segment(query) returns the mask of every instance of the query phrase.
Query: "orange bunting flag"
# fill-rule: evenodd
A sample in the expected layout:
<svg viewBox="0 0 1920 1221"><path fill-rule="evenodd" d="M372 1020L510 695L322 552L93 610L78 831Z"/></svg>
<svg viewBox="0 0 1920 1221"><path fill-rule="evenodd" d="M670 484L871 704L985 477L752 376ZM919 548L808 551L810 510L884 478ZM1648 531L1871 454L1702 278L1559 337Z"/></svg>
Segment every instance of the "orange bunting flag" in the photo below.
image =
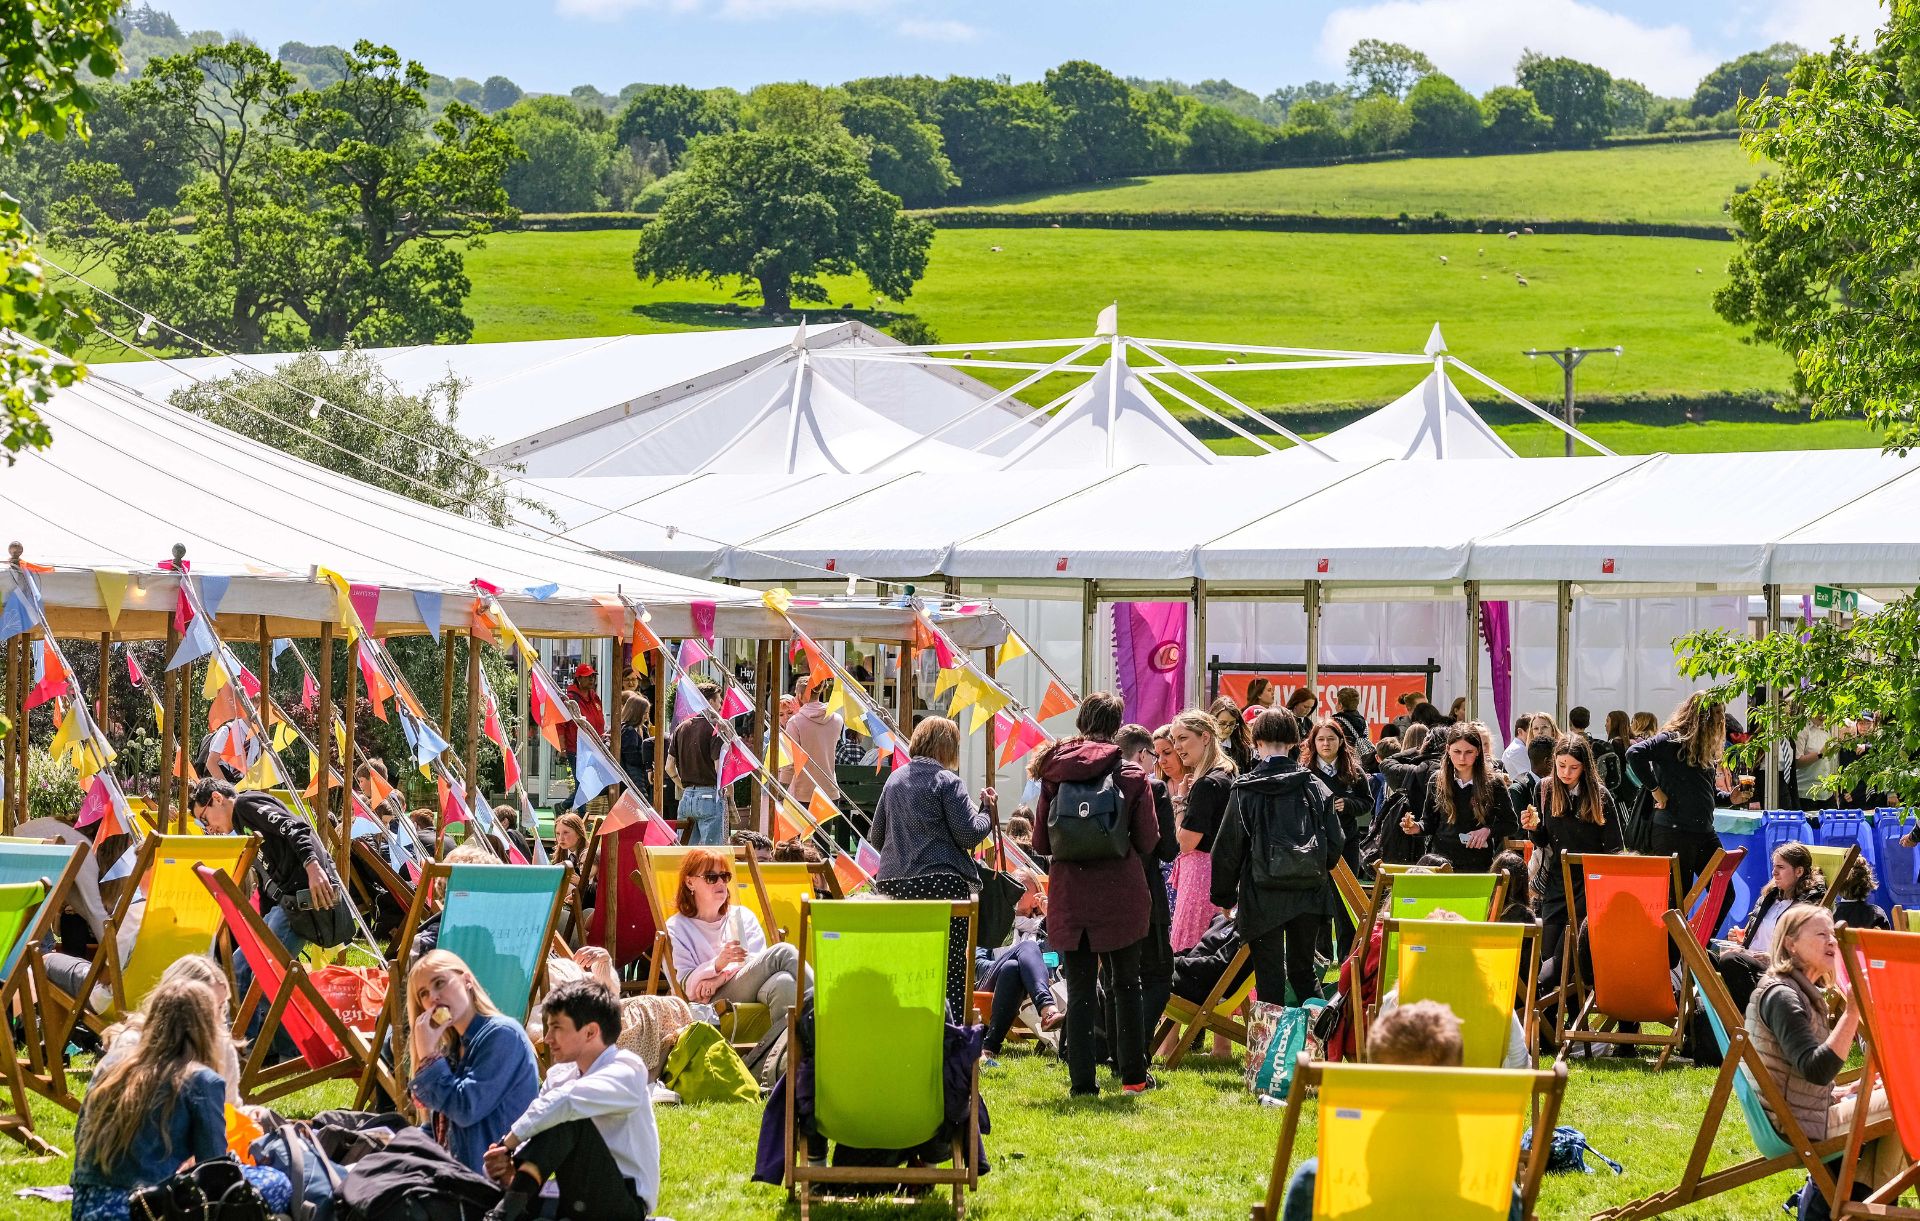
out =
<svg viewBox="0 0 1920 1221"><path fill-rule="evenodd" d="M208 713L208 724L215 727L240 719L245 715L231 683L221 687L214 696Z"/></svg>
<svg viewBox="0 0 1920 1221"><path fill-rule="evenodd" d="M798 808L784 801L770 812L776 841L785 841L800 838L806 834Z"/></svg>
<svg viewBox="0 0 1920 1221"><path fill-rule="evenodd" d="M630 637L629 654L630 667L635 674L644 676L649 673L648 654L659 650L663 647L658 637L647 624L636 617L634 621Z"/></svg>
<svg viewBox="0 0 1920 1221"><path fill-rule="evenodd" d="M466 822L466 813L464 805L444 776L436 776L442 827Z"/></svg>
<svg viewBox="0 0 1920 1221"><path fill-rule="evenodd" d="M358 641L355 646L359 668L365 684L367 697L377 718L384 722L388 720L385 703L395 695L394 689L388 681L363 641Z"/></svg>
<svg viewBox="0 0 1920 1221"><path fill-rule="evenodd" d="M823 825L833 818L838 816L840 812L831 799L826 796L824 792L816 788L809 799L808 808L809 815L815 820L816 825Z"/></svg>
<svg viewBox="0 0 1920 1221"><path fill-rule="evenodd" d="M497 644L497 636L491 618L487 615L485 599L476 597L471 605L470 630L472 639L489 644Z"/></svg>
<svg viewBox="0 0 1920 1221"><path fill-rule="evenodd" d="M850 895L870 880L850 855L843 852L835 855L832 861L832 868L843 894Z"/></svg>
<svg viewBox="0 0 1920 1221"><path fill-rule="evenodd" d="M393 796L395 790L377 770L368 767L366 775L367 796L372 807L378 808Z"/></svg>
<svg viewBox="0 0 1920 1221"><path fill-rule="evenodd" d="M619 799L612 806L599 825L598 834L604 836L642 823L646 818L646 811L630 789L622 791Z"/></svg>
<svg viewBox="0 0 1920 1221"><path fill-rule="evenodd" d="M786 732L782 731L780 738L781 762L792 769L791 775L797 776L803 775L811 758Z"/></svg>
<svg viewBox="0 0 1920 1221"><path fill-rule="evenodd" d="M1077 707L1076 702L1057 680L1051 679L1036 716L1037 720L1043 721Z"/></svg>

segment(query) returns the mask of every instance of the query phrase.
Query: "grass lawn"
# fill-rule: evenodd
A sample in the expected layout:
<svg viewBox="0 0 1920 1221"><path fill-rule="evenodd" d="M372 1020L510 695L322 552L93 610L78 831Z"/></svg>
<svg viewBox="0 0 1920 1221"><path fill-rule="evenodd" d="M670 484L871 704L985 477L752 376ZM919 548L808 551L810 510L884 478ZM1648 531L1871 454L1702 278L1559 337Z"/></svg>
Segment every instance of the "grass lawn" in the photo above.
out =
<svg viewBox="0 0 1920 1221"><path fill-rule="evenodd" d="M1582 395L1784 391L1790 364L1777 350L1749 345L1710 308L1731 247L1723 243L1678 239L1468 235L1425 236L1022 229L940 231L926 277L906 305L951 342L1084 336L1103 306L1118 301L1123 331L1134 336L1419 352L1438 320L1453 353L1536 401L1558 400L1559 370L1518 354L1528 347L1622 345L1626 355L1591 358L1580 370ZM631 232L498 234L467 258L476 341L535 339L746 325L752 321L720 307L731 300L731 288L691 282L641 283L631 272ZM1387 402L1420 380L1418 367L1321 373L1224 375L1222 387L1256 405ZM835 305L875 306L864 280L829 280Z"/></svg>
<svg viewBox="0 0 1920 1221"><path fill-rule="evenodd" d="M1261 1195L1277 1141L1282 1109L1258 1106L1244 1089L1240 1069L1201 1059L1162 1077L1167 1088L1141 1099L1122 1099L1113 1090L1096 1100L1067 1100L1063 1067L1056 1061L1013 1050L982 1081L994 1128L987 1145L991 1166L968 1211L1002 1218L1214 1218L1239 1217ZM1583 1129L1594 1146L1625 1164L1626 1174L1562 1175L1547 1179L1538 1210L1541 1218L1579 1218L1676 1183L1713 1083L1713 1071L1690 1069L1653 1073L1648 1061L1574 1062L1561 1122ZM778 1188L747 1183L760 1116L759 1107L708 1105L660 1110L664 1181L660 1210L677 1221L729 1221L797 1215ZM12 1200L15 1186L65 1183L72 1163L14 1156L10 1145L0 1163L0 1217L64 1217L64 1209ZM1672 1217L1740 1221L1772 1215L1801 1176L1783 1174ZM295 1115L346 1104L347 1086L337 1082L296 1095L282 1110ZM872 1206L821 1209L822 1217L947 1216L944 1189L937 1201L911 1211ZM1713 1169L1753 1154L1736 1109L1717 1143ZM72 1149L72 1124L67 1113L34 1100L40 1130L62 1149ZM1310 1121L1297 1148L1304 1157L1314 1138Z"/></svg>
<svg viewBox="0 0 1920 1221"><path fill-rule="evenodd" d="M1237 172L1155 175L980 204L1012 211L1093 211L1124 212L1220 210L1379 217L1448 215L1457 218L1724 223L1724 203L1737 187L1752 184L1762 173L1732 139L1525 154L1413 159Z"/></svg>
<svg viewBox="0 0 1920 1221"><path fill-rule="evenodd" d="M1601 422L1582 425L1582 431L1620 454L1769 451L1881 447L1878 435L1860 420L1834 420L1787 422L1712 421L1696 424L1652 425L1628 422ZM1557 456L1564 454L1564 435L1544 423L1496 425L1495 430L1522 457ZM1263 452L1254 444L1237 437L1207 439L1210 447L1220 453L1245 455ZM1286 440L1270 435L1266 438L1278 448L1288 448ZM1577 452L1591 452L1582 447Z"/></svg>

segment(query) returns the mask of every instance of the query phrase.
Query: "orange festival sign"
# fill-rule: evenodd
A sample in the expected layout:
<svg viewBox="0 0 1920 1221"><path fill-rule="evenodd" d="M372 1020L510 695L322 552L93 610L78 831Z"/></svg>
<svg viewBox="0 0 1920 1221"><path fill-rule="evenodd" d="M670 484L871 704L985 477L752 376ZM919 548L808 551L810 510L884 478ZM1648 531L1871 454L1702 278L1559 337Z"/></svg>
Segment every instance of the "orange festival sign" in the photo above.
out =
<svg viewBox="0 0 1920 1221"><path fill-rule="evenodd" d="M1428 674L1423 670L1399 672L1383 669L1375 672L1320 674L1315 685L1318 702L1315 712L1316 719L1328 717L1338 710L1337 691L1343 687L1354 687L1359 693L1358 711L1367 719L1369 737L1377 741L1381 729L1404 711L1398 700L1407 693L1428 694ZM1279 669L1270 671L1223 672L1219 674L1219 692L1245 707L1249 680L1262 677L1272 683L1276 693L1274 706L1284 708L1289 695L1306 685L1305 671Z"/></svg>

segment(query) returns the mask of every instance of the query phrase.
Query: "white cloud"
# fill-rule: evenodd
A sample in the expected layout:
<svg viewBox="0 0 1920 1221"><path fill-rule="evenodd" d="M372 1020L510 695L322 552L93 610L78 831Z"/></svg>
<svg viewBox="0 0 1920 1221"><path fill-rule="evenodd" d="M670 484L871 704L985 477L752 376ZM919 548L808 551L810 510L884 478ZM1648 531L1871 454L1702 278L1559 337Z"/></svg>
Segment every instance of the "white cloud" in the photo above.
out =
<svg viewBox="0 0 1920 1221"><path fill-rule="evenodd" d="M954 43L971 42L979 38L980 32L977 28L961 21L947 20L908 19L900 22L896 30L901 36L927 41Z"/></svg>
<svg viewBox="0 0 1920 1221"><path fill-rule="evenodd" d="M1813 51L1825 51L1833 38L1844 35L1858 37L1864 45L1872 44L1876 30L1886 19L1885 6L1878 0L1769 0L1760 7L1758 26L1764 41L1791 41Z"/></svg>
<svg viewBox="0 0 1920 1221"><path fill-rule="evenodd" d="M1403 43L1425 52L1444 72L1475 92L1513 81L1513 67L1524 50L1574 57L1643 83L1659 95L1687 95L1721 57L1698 46L1690 29L1681 25L1650 26L1582 0L1382 0L1376 3L1333 10L1322 24L1319 56L1340 75L1347 50L1359 39L1373 37ZM1799 0L1809 11L1823 4L1856 0Z"/></svg>

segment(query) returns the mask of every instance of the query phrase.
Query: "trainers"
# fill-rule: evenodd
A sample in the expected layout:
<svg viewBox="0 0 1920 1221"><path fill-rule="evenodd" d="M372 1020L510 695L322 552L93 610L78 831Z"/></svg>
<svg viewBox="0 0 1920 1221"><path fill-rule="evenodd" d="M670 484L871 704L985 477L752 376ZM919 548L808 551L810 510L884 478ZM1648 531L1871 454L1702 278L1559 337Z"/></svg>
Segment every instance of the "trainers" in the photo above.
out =
<svg viewBox="0 0 1920 1221"><path fill-rule="evenodd" d="M1141 1094L1159 1088L1159 1082L1149 1073L1144 1081L1136 1084L1122 1084L1122 1093L1129 1094Z"/></svg>
<svg viewBox="0 0 1920 1221"><path fill-rule="evenodd" d="M1000 1063L993 1055L983 1055L980 1062L983 1069L999 1069Z"/></svg>

